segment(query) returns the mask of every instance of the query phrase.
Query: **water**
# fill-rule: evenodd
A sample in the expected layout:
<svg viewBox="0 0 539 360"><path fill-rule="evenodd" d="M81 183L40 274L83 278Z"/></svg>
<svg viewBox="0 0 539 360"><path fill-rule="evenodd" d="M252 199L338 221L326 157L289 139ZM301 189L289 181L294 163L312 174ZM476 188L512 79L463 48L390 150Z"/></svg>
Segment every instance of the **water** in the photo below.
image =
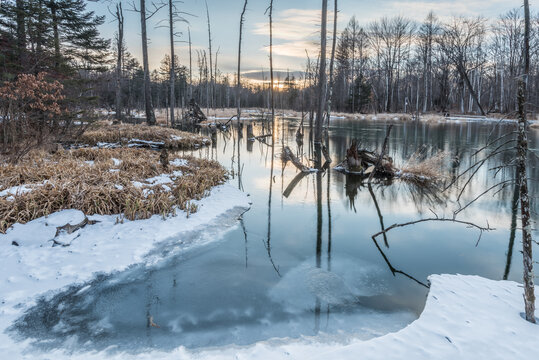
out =
<svg viewBox="0 0 539 360"><path fill-rule="evenodd" d="M371 236L392 224L436 216L450 216L457 207L458 188L447 192L430 191L398 181L390 184L367 186L358 179L332 170L317 174L299 175L291 163L283 170L279 156L283 143L310 159L314 157L307 132L303 148L294 142L298 119L279 119L275 126L275 145L239 138L236 131L218 134L215 147L199 150L194 155L217 160L231 171L230 182L250 194L253 205L238 225L230 227L238 213L233 212L208 228L191 233L184 243L206 243L202 246L179 247L173 239L154 251L149 257L159 260L133 267L122 273L99 277L90 283L70 288L52 298L43 298L10 329L18 339L31 338L35 347L46 350L60 348L70 351L98 350L140 352L150 349L170 350L179 346L195 349L231 345L248 345L261 340L284 341L288 338L303 338L309 341L347 341L352 337L367 339L401 329L420 315L426 299L429 274L439 273L475 274L494 279L521 280L520 233L512 234L514 186L510 185L495 194L483 197L457 217L486 226L487 222L498 230L479 235L478 231L459 224L431 222L397 229L373 240ZM470 154L485 145L493 128L492 124L476 123L425 124L395 123L389 143L389 154L397 164L402 164L422 145L431 153L439 149L458 154L461 163L452 165L450 173L457 174L470 166ZM353 138L359 138L365 148L380 149L388 124L362 121L334 120L329 131L329 151L334 165L344 157L346 149ZM494 157L477 174L463 193L461 203L465 204L497 181L512 178L515 169L501 170L496 180L488 170L512 159L510 154ZM537 157L530 160L530 178L538 179ZM501 125L494 131L497 136L513 130L512 125ZM255 134L267 133L267 126L260 122L255 127ZM530 194L537 194L538 180L530 181ZM538 140L536 131L530 140L532 149L537 149Z"/></svg>

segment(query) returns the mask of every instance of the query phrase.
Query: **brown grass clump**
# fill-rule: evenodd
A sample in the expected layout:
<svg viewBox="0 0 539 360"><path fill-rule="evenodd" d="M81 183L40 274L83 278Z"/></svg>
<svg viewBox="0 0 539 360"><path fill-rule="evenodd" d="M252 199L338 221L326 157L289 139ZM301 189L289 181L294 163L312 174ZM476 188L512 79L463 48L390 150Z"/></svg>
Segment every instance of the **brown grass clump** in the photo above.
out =
<svg viewBox="0 0 539 360"><path fill-rule="evenodd" d="M182 163L172 161L166 170L159 164L159 152L140 149L118 148L120 149L80 149L49 154L44 152L32 152L16 164L0 164L0 191L23 185L32 190L26 193L6 194L0 195L0 232L4 233L9 227L18 222L25 223L37 218L65 209L77 209L89 215L96 214L105 215L120 214L131 220L150 218L153 214L170 215L177 208L190 212L197 211L190 201L201 199L214 186L222 183L226 178L226 171L217 162L189 157L181 157L188 162ZM172 182L163 184L147 180L162 174L168 174Z"/></svg>
<svg viewBox="0 0 539 360"><path fill-rule="evenodd" d="M93 146L99 143L117 143L125 145L130 141L135 139L139 140L157 142L163 143L166 148L176 150L192 149L202 147L209 144L211 140L198 135L169 128L155 126L123 124L119 125L107 125L101 124L91 128L84 132L79 139L81 143Z"/></svg>
<svg viewBox="0 0 539 360"><path fill-rule="evenodd" d="M443 165L449 157L449 153L442 151L440 151L433 156L422 159L422 152L417 152L413 154L405 165L401 169L401 173L400 175L402 179L418 182L433 181L440 181L445 179L445 176L442 170Z"/></svg>

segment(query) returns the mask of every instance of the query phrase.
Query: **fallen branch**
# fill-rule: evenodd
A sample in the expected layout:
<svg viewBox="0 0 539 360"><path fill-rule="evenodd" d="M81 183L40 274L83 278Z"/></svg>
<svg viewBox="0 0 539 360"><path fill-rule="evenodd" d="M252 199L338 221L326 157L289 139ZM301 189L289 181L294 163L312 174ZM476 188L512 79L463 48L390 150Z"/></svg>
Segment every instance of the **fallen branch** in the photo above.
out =
<svg viewBox="0 0 539 360"><path fill-rule="evenodd" d="M394 229L407 226L425 222L433 221L446 222L450 222L467 225L468 227L477 229L481 232L479 233L478 243L481 238L483 232L495 230L489 226L488 222L486 228L471 222L454 219L444 218L440 218L436 216L435 218L427 218L414 221L406 222L407 223L394 224L383 230L371 236L374 241L378 236L379 236L388 232Z"/></svg>
<svg viewBox="0 0 539 360"><path fill-rule="evenodd" d="M317 171L316 169L310 168L306 166L296 157L288 146L285 146L283 149L282 158L283 162L291 161L296 168L302 172L308 173Z"/></svg>

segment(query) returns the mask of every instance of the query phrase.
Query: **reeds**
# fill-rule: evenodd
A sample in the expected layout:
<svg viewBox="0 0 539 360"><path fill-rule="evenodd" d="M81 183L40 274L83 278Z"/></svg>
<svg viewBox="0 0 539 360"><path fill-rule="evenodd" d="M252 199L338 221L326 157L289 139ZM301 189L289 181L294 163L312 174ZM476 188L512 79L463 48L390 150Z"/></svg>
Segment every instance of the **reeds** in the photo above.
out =
<svg viewBox="0 0 539 360"><path fill-rule="evenodd" d="M444 180L446 176L443 171L443 166L449 157L449 153L442 151L440 151L429 157L425 157L424 152L420 151L414 153L401 169L400 177L405 180L416 182L434 182Z"/></svg>
<svg viewBox="0 0 539 360"><path fill-rule="evenodd" d="M119 214L130 220L150 218L154 213L166 216L174 213L177 208L191 213L197 210L190 201L202 199L212 187L221 183L226 179L226 171L217 162L189 157L182 157L187 160L186 164L171 163L166 171L159 163L159 153L151 150L119 148L120 149L78 149L50 154L43 152L32 152L16 164L0 164L0 191L22 185L33 187L30 192L8 195L0 197L0 232L4 233L11 226L16 223L25 223L34 219L65 209L78 209L88 215L98 214L103 215ZM164 185L152 184L146 180L161 174L168 174L171 182Z"/></svg>
<svg viewBox="0 0 539 360"><path fill-rule="evenodd" d="M86 145L96 146L99 143L115 143L127 145L132 140L139 140L157 142L163 143L166 148L174 150L181 150L199 148L212 142L208 139L198 135L169 128L157 126L148 126L144 124L136 125L127 124L113 125L105 125L101 124L93 127L84 132L79 138L79 142Z"/></svg>

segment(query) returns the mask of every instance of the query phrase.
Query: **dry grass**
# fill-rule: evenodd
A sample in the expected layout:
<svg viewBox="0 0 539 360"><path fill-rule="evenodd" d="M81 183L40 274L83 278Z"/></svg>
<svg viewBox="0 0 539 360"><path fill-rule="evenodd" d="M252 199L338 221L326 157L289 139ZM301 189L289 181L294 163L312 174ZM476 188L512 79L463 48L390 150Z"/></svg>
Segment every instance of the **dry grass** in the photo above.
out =
<svg viewBox="0 0 539 360"><path fill-rule="evenodd" d="M135 139L147 141L162 142L169 149L178 150L198 148L210 143L210 140L198 135L181 131L175 129L156 126L121 124L122 125L107 125L101 123L84 132L79 139L81 143L93 146L99 143L120 143L125 145L131 140Z"/></svg>
<svg viewBox="0 0 539 360"><path fill-rule="evenodd" d="M443 171L443 167L450 155L449 153L441 151L430 157L425 158L422 156L423 152L418 151L412 155L405 165L401 169L401 178L415 182L436 181L444 180L446 176Z"/></svg>
<svg viewBox="0 0 539 360"><path fill-rule="evenodd" d="M49 154L44 152L32 152L15 165L5 163L0 166L0 191L24 184L32 188L31 192L0 196L0 232L4 233L14 223L25 223L34 219L65 209L77 209L87 214L121 214L131 220L148 218L154 214L169 215L177 208L190 212L197 211L191 204L192 200L202 198L214 186L223 182L226 178L226 171L216 162L186 156L187 164L171 163L166 171L160 164L158 152L140 149L118 148L120 149L80 149ZM145 180L164 173L172 175L174 171L182 171L182 176L170 176L172 182L166 184L167 188L158 184L153 184ZM144 184L136 186L135 182L139 182Z"/></svg>
<svg viewBox="0 0 539 360"><path fill-rule="evenodd" d="M534 123L529 126L533 129L534 129L538 130L539 128L539 123Z"/></svg>

